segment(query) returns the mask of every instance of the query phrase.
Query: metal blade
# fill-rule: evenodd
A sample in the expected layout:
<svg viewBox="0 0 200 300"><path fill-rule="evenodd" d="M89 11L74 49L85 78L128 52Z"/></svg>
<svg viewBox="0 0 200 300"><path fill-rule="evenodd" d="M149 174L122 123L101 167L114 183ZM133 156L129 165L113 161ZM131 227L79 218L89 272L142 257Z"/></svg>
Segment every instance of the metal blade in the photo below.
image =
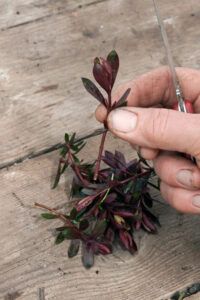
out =
<svg viewBox="0 0 200 300"><path fill-rule="evenodd" d="M156 1L157 0L153 0L154 7L161 33L163 41L167 56L168 62L170 69L173 83L176 95L177 100L179 104L179 107L180 111L185 112L186 112L185 104L184 101L181 89L178 78L176 72L170 47L167 35L162 18L161 17Z"/></svg>

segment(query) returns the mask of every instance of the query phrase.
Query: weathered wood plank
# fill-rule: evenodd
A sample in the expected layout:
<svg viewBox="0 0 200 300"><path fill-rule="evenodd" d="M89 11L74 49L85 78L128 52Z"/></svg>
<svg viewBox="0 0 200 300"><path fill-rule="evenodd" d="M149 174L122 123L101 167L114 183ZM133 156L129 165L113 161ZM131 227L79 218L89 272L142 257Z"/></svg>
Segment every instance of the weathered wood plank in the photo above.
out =
<svg viewBox="0 0 200 300"><path fill-rule="evenodd" d="M104 1L108 0L95 0L97 1L89 0L55 0L57 1L49 0L19 0L15 1L9 0L2 0L0 3L0 30L7 30L16 27L22 26L35 21L40 20L51 17L53 15L59 14L65 12L72 12L73 10L80 9L84 6L92 5Z"/></svg>
<svg viewBox="0 0 200 300"><path fill-rule="evenodd" d="M121 69L118 82L124 81L160 65L166 62L165 55L151 1L147 0L143 1L118 1L110 0L69 12L64 11L65 3L76 3L76 1L42 1L45 9L62 7L60 14L54 14L50 17L2 32L0 38L0 59L1 63L0 72L0 88L1 92L0 111L0 138L1 142L0 153L0 162L3 164L61 141L65 131L78 131L82 133L98 126L93 116L96 103L84 90L80 81L81 76L91 77L91 68L92 58L96 55L104 55L115 46L121 56ZM199 67L200 55L199 48L200 2L183 0L179 0L159 1L162 13L165 18L174 54L177 64L193 67ZM9 5L13 7L13 12L21 5L26 8L25 1L8 1L8 8L3 1L9 13ZM28 1L27 7L33 7L38 1ZM32 14L40 13L39 9Z"/></svg>
<svg viewBox="0 0 200 300"><path fill-rule="evenodd" d="M199 280L200 264L200 233L198 229L200 225L199 217L191 216L181 216L169 207L158 204L155 209L160 218L162 226L159 230L159 234L154 236L143 233L138 235L139 253L132 257L128 253L118 250L112 255L105 257L98 257L94 266L91 270L87 271L82 267L79 256L73 259L68 259L66 255L67 251L67 242L58 246L54 246L54 241L50 229L59 224L58 221L46 221L39 218L40 210L33 208L33 202L38 201L54 207L64 207L67 200L66 190L70 180L67 176L61 183L57 190L50 190L51 175L56 169L55 161L56 153L52 153L23 163L0 172L0 185L1 195L0 202L1 208L0 229L0 298L4 300L7 294L17 293L19 300L36 300L38 288L45 288L46 299L73 300L77 299L86 300L98 299L133 300L155 300L168 299L172 293ZM97 150L98 138L88 142L88 153L84 152L83 157L93 159ZM117 139L108 141L109 149L116 147L127 153L131 152L128 145L120 143ZM200 299L195 297L190 299Z"/></svg>

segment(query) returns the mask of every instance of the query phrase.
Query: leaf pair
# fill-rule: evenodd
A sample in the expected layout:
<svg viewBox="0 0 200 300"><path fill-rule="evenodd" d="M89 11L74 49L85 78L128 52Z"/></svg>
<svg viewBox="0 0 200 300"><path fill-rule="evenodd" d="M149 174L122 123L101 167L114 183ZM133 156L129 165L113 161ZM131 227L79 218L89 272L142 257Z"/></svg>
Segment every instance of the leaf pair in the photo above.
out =
<svg viewBox="0 0 200 300"><path fill-rule="evenodd" d="M120 99L116 102L112 104L111 101L111 92L118 72L119 66L119 58L117 53L114 49L108 54L107 59L95 57L93 69L93 74L95 79L99 84L106 92L108 96L107 99L105 98L101 92L97 87L91 80L86 78L82 78L82 81L84 86L87 91L103 105L107 108L112 109L121 107L126 105L126 101L128 96L130 92L130 89L127 89Z"/></svg>

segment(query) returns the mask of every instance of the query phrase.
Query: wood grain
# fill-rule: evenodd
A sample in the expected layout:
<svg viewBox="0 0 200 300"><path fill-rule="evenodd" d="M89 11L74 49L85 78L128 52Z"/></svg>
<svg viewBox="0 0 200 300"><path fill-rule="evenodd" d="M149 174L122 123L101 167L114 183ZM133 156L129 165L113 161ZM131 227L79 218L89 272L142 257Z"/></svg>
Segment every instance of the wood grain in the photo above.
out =
<svg viewBox="0 0 200 300"><path fill-rule="evenodd" d="M17 293L19 300L36 300L38 288L45 288L46 300L72 300L79 299L83 300L102 299L107 300L111 299L124 300L155 300L168 299L172 293L199 280L200 264L200 233L198 229L200 225L199 217L189 216L181 216L168 206L157 204L154 210L159 215L162 226L158 235L149 235L145 233L138 234L136 238L139 246L139 253L133 256L118 249L113 255L102 257L97 257L94 267L88 271L81 266L80 255L73 259L67 259L67 242L55 247L51 229L60 224L59 221L46 221L39 218L40 210L33 208L33 203L37 201L53 207L66 208L69 204L67 198L70 176L64 178L56 191L50 189L51 175L55 172L56 166L55 161L57 154L53 153L23 163L1 171L0 176L1 203L0 234L0 299L5 299L7 294ZM135 155L127 145L115 139L108 138L107 148L111 150L116 147L131 156ZM98 137L88 143L87 151L82 154L83 158L94 158L98 143Z"/></svg>
<svg viewBox="0 0 200 300"><path fill-rule="evenodd" d="M166 64L166 58L151 1L147 0L117 0L1 0L0 5L0 62L0 142L0 167L18 159L38 152L62 141L65 131L77 131L81 134L99 127L94 117L96 103L84 90L80 81L80 76L91 77L92 58L97 55L106 55L112 48L116 48L121 58L121 66L118 83L124 82L155 67ZM174 292L199 281L200 267L200 217L180 215L166 205L157 204L154 210L159 215L162 226L158 235L152 236L145 233L139 233L136 238L139 246L139 253L133 256L118 249L113 255L97 258L94 267L88 271L82 268L79 256L73 259L67 259L67 243L55 247L51 229L59 222L41 220L39 210L32 207L35 201L66 210L70 205L68 197L71 174L65 176L56 190L50 188L56 169L57 152L53 152L0 171L0 204L1 208L0 229L0 299L36 300L41 291L45 290L45 300L99 300L166 300ZM160 0L159 4L168 32L176 64L180 66L199 68L200 64L199 40L200 26L200 3L195 0ZM119 148L129 156L135 155L127 145L115 139L108 138L107 149ZM83 158L95 159L99 137L89 141L87 148L83 153ZM191 300L200 300L199 293L191 298Z"/></svg>
<svg viewBox="0 0 200 300"><path fill-rule="evenodd" d="M3 1L1 5L2 9L0 24L2 28L0 39L0 59L1 63L0 72L0 89L1 93L0 110L0 138L1 142L0 153L0 164L3 165L20 157L45 148L62 141L64 132L76 130L81 133L97 126L94 116L94 111L97 104L86 92L81 84L80 76L91 77L92 58L97 55L106 55L114 46L119 53L121 60L121 68L117 83L123 82L151 69L166 63L165 55L152 4L150 0L120 1L111 0L105 1L46 1L25 1L19 0L17 1ZM199 67L200 57L199 47L200 3L194 0L190 1L183 0L179 1L172 0L168 1L161 0L159 4L168 30L176 64L191 67ZM16 11L21 11L20 15L15 15ZM17 21L18 16L22 21Z"/></svg>

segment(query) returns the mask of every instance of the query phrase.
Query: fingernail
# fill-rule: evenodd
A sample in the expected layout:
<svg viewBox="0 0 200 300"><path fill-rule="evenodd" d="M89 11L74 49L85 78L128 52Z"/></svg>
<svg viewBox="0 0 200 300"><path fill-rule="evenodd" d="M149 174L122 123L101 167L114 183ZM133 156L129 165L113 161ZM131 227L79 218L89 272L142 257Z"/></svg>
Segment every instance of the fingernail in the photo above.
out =
<svg viewBox="0 0 200 300"><path fill-rule="evenodd" d="M193 175L192 171L188 170L182 170L178 172L177 176L176 176L179 183L188 187L192 187L193 185Z"/></svg>
<svg viewBox="0 0 200 300"><path fill-rule="evenodd" d="M193 198L192 204L196 207L200 208L200 195L195 195Z"/></svg>
<svg viewBox="0 0 200 300"><path fill-rule="evenodd" d="M108 123L110 128L115 130L118 131L126 133L133 131L135 129L137 121L137 115L134 113L124 109L116 109L111 112L108 118Z"/></svg>

